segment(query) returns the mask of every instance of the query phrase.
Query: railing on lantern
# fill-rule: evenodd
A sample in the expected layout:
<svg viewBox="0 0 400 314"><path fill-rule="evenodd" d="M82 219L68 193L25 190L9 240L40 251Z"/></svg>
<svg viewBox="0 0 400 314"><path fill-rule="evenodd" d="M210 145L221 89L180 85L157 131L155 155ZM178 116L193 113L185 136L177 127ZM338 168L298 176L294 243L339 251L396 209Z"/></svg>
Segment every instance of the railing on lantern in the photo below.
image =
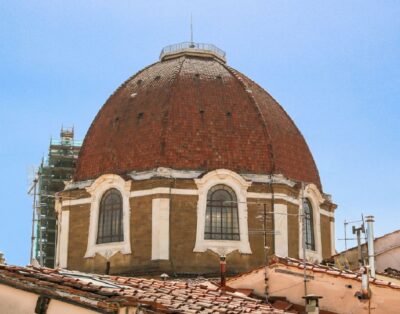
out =
<svg viewBox="0 0 400 314"><path fill-rule="evenodd" d="M225 60L226 54L224 51L212 44L203 43L187 42L184 42L180 43L174 44L164 47L160 53L160 57L161 61L166 55L174 54L186 51L191 51L196 52L194 51L203 52L208 52L213 54L220 58L220 59Z"/></svg>

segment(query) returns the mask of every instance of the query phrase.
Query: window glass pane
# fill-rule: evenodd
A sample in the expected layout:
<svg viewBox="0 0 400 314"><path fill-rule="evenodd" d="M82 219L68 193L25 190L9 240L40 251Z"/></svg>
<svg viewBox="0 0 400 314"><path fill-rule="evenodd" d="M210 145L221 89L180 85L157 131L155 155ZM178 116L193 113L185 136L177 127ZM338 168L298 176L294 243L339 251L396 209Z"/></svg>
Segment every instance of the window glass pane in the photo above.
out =
<svg viewBox="0 0 400 314"><path fill-rule="evenodd" d="M98 230L97 243L103 243L121 241L123 240L123 236L122 221L123 217L122 212L122 197L119 191L115 189L110 189L104 194L100 203L99 216Z"/></svg>
<svg viewBox="0 0 400 314"><path fill-rule="evenodd" d="M209 190L207 197L207 205L205 227L205 239L240 240L239 236L238 213L238 205L236 201L236 194L230 187L223 185L216 185Z"/></svg>
<svg viewBox="0 0 400 314"><path fill-rule="evenodd" d="M305 244L306 248L311 250L315 250L314 226L313 223L313 210L310 201L307 199L305 199L303 204L304 212L303 237L304 235L305 240Z"/></svg>

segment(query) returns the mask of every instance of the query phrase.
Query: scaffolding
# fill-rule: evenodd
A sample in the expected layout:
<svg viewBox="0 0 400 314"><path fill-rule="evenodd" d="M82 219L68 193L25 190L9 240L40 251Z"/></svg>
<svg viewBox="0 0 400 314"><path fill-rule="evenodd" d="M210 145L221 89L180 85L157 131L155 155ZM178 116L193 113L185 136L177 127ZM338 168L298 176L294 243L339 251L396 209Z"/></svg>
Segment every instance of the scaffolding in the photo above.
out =
<svg viewBox="0 0 400 314"><path fill-rule="evenodd" d="M53 268L55 263L55 253L57 237L57 226L55 208L55 197L56 193L63 190L65 186L65 182L71 180L73 174L75 169L78 155L83 141L76 141L74 138L74 128L62 128L60 134L60 139L51 139L49 147L48 157L42 161L36 173L31 190L33 197L33 217L32 240L31 259L38 261L41 266Z"/></svg>

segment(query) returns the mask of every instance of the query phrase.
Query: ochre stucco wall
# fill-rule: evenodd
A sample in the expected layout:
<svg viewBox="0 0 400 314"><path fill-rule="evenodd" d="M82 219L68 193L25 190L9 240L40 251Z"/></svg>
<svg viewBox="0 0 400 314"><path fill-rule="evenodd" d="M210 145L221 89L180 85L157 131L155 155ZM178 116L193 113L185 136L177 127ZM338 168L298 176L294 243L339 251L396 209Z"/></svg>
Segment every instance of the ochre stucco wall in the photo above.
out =
<svg viewBox="0 0 400 314"><path fill-rule="evenodd" d="M289 256L295 258L299 258L299 217L297 216L293 216L298 214L298 207L292 204L288 204L288 214L290 214L288 217L288 248Z"/></svg>
<svg viewBox="0 0 400 314"><path fill-rule="evenodd" d="M0 314L30 314L35 313L35 309L36 305L39 295L37 294L18 289L2 284L0 284ZM72 313L77 314L94 314L98 312L87 309L80 306L75 305L60 301L51 299L46 314L68 314Z"/></svg>
<svg viewBox="0 0 400 314"><path fill-rule="evenodd" d="M330 223L331 217L326 216L324 215L320 215L321 234L322 250L322 256L325 260L325 258L329 258L331 255L331 237L330 233L331 228L330 227Z"/></svg>
<svg viewBox="0 0 400 314"><path fill-rule="evenodd" d="M165 194L130 197L130 237L132 254L125 254L118 253L110 258L110 274L128 274L132 275L169 273L214 274L219 273L219 261L217 255L209 251L202 253L193 252L196 236L198 195L173 195ZM84 258L87 247L90 212L90 204L65 206L62 210L70 210L70 215L68 264L66 268L86 272L105 273L107 260L98 254L94 257ZM268 212L272 211L271 200L252 198L248 198L248 220L249 238L252 255L233 252L227 256L227 270L231 273L237 273L246 271L264 264L265 260L263 234L259 232L263 227L262 213L264 203ZM152 202L153 198L170 198L170 219L169 260L151 261L152 242ZM298 258L299 250L299 235L298 216L292 216L298 213L297 206L288 202L277 199L274 204L282 203L286 205L289 214L288 219L288 248L289 256ZM140 181L132 181L131 190L135 191L160 187L196 189L194 180L178 180L153 179ZM321 216L323 255L327 255L330 250L330 236L329 217ZM275 253L273 232L274 228L273 215L267 214L267 229L269 233L267 236L268 256ZM257 183L250 186L248 191L267 193L271 190L269 185ZM278 185L273 191L293 196L293 189ZM73 194L87 198L85 192L79 193L75 191Z"/></svg>

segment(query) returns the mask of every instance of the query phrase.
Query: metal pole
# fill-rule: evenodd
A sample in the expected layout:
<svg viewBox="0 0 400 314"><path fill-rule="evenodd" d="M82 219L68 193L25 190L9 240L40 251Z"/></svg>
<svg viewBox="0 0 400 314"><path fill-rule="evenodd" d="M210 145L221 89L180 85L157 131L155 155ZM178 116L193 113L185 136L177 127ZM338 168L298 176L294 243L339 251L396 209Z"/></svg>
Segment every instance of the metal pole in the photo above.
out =
<svg viewBox="0 0 400 314"><path fill-rule="evenodd" d="M191 23L190 27L191 33L191 43L193 46L193 26L192 17L192 13L191 16Z"/></svg>
<svg viewBox="0 0 400 314"><path fill-rule="evenodd" d="M357 249L358 255L359 267L363 266L362 265L362 259L361 242L361 235L360 231L362 231L358 228L356 229L357 237Z"/></svg>
<svg viewBox="0 0 400 314"><path fill-rule="evenodd" d="M43 241L42 232L42 223L41 204L41 196L39 193L39 206L37 207L38 213L38 217L39 235L39 255L40 253L39 262L40 266L43 266L43 246L42 239ZM39 179L39 186L40 184L40 172L38 177Z"/></svg>
<svg viewBox="0 0 400 314"><path fill-rule="evenodd" d="M304 277L303 275L304 285L304 295L307 296L307 282L306 263L306 244L305 225L305 220L304 201L304 182L302 182L301 185L301 210L302 216L301 214L302 228L302 244L303 248L302 249L303 253Z"/></svg>
<svg viewBox="0 0 400 314"><path fill-rule="evenodd" d="M263 205L264 208L263 217L264 245L265 270L264 273L265 293L266 302L268 303L268 287L269 289L268 282L268 278L267 274L268 268L268 255L267 236L267 205L265 202Z"/></svg>
<svg viewBox="0 0 400 314"><path fill-rule="evenodd" d="M352 230L353 234L356 234L357 238L357 251L358 257L359 267L363 266L362 250L361 245L361 232L365 232L364 225L363 223L361 226L362 227L357 228L354 226L353 225Z"/></svg>
<svg viewBox="0 0 400 314"><path fill-rule="evenodd" d="M374 216L366 216L367 228L368 235L367 233L368 239L368 254L370 270L371 277L375 277L375 261L374 242L374 233L373 228Z"/></svg>
<svg viewBox="0 0 400 314"><path fill-rule="evenodd" d="M31 240L30 258L30 262L32 265L33 261L33 251L35 236L34 230L35 222L36 203L36 190L37 178L35 178L33 182L33 196L32 215L32 221Z"/></svg>

